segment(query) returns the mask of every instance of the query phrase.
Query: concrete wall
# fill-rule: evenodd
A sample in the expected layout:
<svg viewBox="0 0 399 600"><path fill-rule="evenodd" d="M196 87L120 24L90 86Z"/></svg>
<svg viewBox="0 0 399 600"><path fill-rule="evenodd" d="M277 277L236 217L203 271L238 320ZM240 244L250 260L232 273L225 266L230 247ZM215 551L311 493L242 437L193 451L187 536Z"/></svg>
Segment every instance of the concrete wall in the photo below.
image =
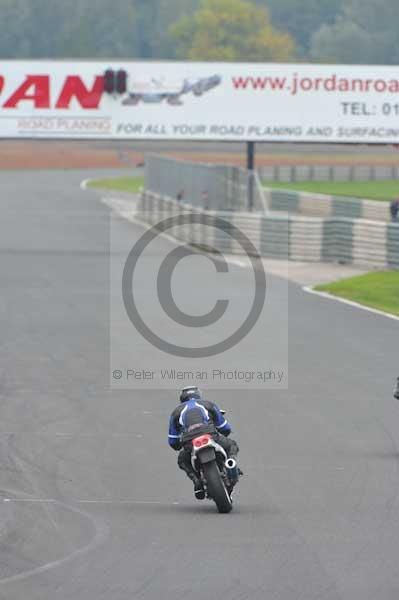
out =
<svg viewBox="0 0 399 600"><path fill-rule="evenodd" d="M220 217L229 224L235 226L248 237L262 256L301 261L310 261L343 262L378 268L399 269L399 225L380 222L331 216L325 218L277 215L267 216L255 213L203 211L145 191L138 205L137 217L154 225L171 216L176 216L188 213L199 213L214 217ZM243 249L228 234L215 228L191 223L171 229L168 234L188 243L212 247L223 252L234 254L243 254Z"/></svg>

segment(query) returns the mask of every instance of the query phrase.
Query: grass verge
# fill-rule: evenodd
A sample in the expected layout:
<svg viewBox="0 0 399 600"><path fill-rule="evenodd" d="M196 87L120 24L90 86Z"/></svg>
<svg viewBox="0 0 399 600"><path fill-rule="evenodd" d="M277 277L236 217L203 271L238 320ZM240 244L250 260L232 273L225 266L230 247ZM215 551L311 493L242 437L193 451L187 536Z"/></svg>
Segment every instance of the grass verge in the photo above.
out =
<svg viewBox="0 0 399 600"><path fill-rule="evenodd" d="M144 184L144 177L123 177L121 178L109 178L89 181L88 187L95 188L107 189L111 190L128 192L133 193L137 193L143 188Z"/></svg>
<svg viewBox="0 0 399 600"><path fill-rule="evenodd" d="M327 292L333 295L357 302L366 306L374 308L399 316L399 271L386 271L384 272L373 272L327 284L317 286L313 289L320 291Z"/></svg>
<svg viewBox="0 0 399 600"><path fill-rule="evenodd" d="M395 180L388 180L384 181L351 181L345 182L323 181L310 181L286 183L263 181L265 187L303 191L339 196L344 196L362 198L384 201L389 201L395 198L399 197L399 181Z"/></svg>

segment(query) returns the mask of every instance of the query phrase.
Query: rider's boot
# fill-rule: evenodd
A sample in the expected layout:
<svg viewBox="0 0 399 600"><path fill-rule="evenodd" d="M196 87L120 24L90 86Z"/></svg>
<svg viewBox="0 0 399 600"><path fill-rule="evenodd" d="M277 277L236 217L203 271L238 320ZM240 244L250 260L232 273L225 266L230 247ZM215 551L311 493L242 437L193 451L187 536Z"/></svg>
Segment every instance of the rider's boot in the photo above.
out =
<svg viewBox="0 0 399 600"><path fill-rule="evenodd" d="M200 479L196 477L194 481L194 492L196 499L201 500L205 499L205 491L203 487L203 485Z"/></svg>
<svg viewBox="0 0 399 600"><path fill-rule="evenodd" d="M193 482L194 486L194 494L196 498L196 499L201 500L205 499L205 491L203 485L201 481L198 477L193 471L184 469L183 467L183 469L186 473L189 479Z"/></svg>
<svg viewBox="0 0 399 600"><path fill-rule="evenodd" d="M205 491L203 487L203 485L200 479L192 472L187 472L188 477L190 478L194 485L194 494L196 498L196 499L201 500L205 499Z"/></svg>

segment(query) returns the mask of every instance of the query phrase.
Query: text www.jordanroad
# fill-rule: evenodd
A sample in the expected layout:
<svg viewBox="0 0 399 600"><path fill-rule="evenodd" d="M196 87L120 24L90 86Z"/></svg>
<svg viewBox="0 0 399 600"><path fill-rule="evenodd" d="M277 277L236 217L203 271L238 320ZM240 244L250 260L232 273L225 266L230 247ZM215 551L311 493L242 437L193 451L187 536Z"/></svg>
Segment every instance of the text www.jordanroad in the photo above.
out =
<svg viewBox="0 0 399 600"><path fill-rule="evenodd" d="M286 89L287 82L287 78L271 77L233 77L233 86L237 89L258 89L262 90L267 89L280 89L278 90Z"/></svg>
<svg viewBox="0 0 399 600"><path fill-rule="evenodd" d="M286 91L292 95L304 92L358 92L399 93L399 80L395 79L373 79L351 78L339 77L335 74L325 77L303 77L295 73L290 79L286 77L258 76L241 76L232 78L233 87L237 90L253 90Z"/></svg>

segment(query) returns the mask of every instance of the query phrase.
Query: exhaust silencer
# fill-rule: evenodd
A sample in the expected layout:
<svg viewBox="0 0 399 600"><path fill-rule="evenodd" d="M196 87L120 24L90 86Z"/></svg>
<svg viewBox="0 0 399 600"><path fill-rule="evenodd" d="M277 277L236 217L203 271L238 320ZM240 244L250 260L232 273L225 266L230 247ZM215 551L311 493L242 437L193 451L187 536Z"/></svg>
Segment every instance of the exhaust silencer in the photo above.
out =
<svg viewBox="0 0 399 600"><path fill-rule="evenodd" d="M229 480L234 483L238 481L239 475L237 463L235 459L231 458L230 458L225 462L225 466Z"/></svg>

